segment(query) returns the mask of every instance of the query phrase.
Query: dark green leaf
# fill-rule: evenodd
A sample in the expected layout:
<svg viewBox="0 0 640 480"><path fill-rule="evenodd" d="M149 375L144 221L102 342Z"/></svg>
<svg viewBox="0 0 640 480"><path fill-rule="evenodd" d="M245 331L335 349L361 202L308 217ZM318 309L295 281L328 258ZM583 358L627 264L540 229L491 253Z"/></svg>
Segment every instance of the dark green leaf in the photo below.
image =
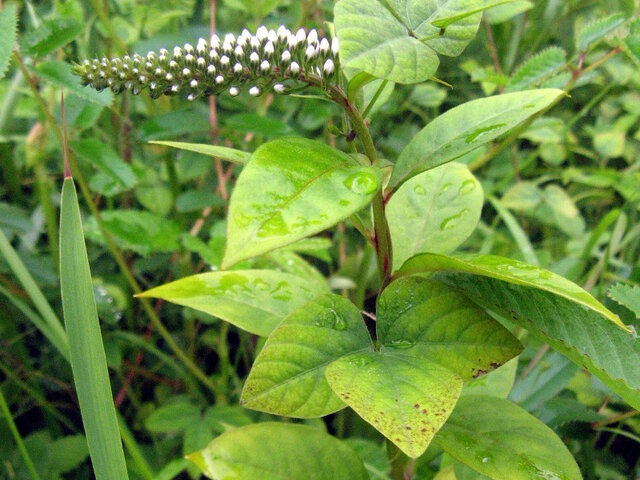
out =
<svg viewBox="0 0 640 480"><path fill-rule="evenodd" d="M83 28L82 24L69 17L64 18L56 18L45 21L39 27L25 35L22 42L22 47L25 53L32 56L41 57L53 52L75 39L82 32Z"/></svg>
<svg viewBox="0 0 640 480"><path fill-rule="evenodd" d="M86 88L81 85L79 77L73 74L71 65L61 61L54 60L38 64L37 67L29 67L36 75L45 80L64 89L65 93L70 93L88 101L104 106L110 106L113 96L110 90L106 90L98 92L90 88Z"/></svg>
<svg viewBox="0 0 640 480"><path fill-rule="evenodd" d="M4 6L0 12L0 32L3 32L0 36L0 79L3 78L8 68L10 59L12 55L16 40L18 21L17 9L16 4L9 4Z"/></svg>
<svg viewBox="0 0 640 480"><path fill-rule="evenodd" d="M608 292L608 296L620 304L626 307L635 314L636 318L640 319L640 287L637 285L633 286L621 283L617 283L611 287Z"/></svg>
<svg viewBox="0 0 640 480"><path fill-rule="evenodd" d="M593 44L600 40L620 26L625 20L625 15L620 13L616 13L606 17L597 19L584 26L578 33L576 37L576 50L579 52L584 52Z"/></svg>

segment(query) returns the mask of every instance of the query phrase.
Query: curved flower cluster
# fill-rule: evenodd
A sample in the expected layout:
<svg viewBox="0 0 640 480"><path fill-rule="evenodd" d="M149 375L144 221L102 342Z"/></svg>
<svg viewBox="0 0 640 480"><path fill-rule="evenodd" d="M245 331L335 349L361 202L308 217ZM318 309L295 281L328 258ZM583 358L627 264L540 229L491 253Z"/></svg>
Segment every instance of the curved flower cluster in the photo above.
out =
<svg viewBox="0 0 640 480"><path fill-rule="evenodd" d="M282 26L275 30L260 26L254 36L245 28L237 38L232 34L228 34L223 38L213 35L209 42L200 37L195 48L190 44L174 48L171 55L166 49L161 49L158 54L150 52L144 57L137 54L120 58L86 60L75 68L75 73L81 76L83 85L89 85L98 90L109 88L116 94L129 89L135 96L147 88L152 98L186 92L190 101L201 96L217 95L227 90L232 97L238 95L246 87L250 95L257 96L271 89L277 93L288 93L295 89L309 85L324 86L335 83L338 69L338 41L335 37L332 42L324 38L319 38L315 29L306 32L303 28L294 33Z"/></svg>

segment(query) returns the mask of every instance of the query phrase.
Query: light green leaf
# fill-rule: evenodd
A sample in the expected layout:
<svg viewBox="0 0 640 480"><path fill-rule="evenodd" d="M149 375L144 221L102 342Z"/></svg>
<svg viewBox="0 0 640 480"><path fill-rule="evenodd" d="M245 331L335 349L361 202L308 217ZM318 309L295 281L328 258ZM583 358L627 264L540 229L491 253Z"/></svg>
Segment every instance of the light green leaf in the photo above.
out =
<svg viewBox="0 0 640 480"><path fill-rule="evenodd" d="M194 405L186 401L178 401L162 406L154 411L146 418L144 423L146 428L152 432L161 432L163 433L181 431L192 425L198 423L201 419L200 410Z"/></svg>
<svg viewBox="0 0 640 480"><path fill-rule="evenodd" d="M578 33L576 37L576 50L579 52L584 52L593 44L600 40L620 26L625 20L625 15L620 13L616 13L604 18L599 18L585 25Z"/></svg>
<svg viewBox="0 0 640 480"><path fill-rule="evenodd" d="M516 69L505 89L505 92L512 92L538 86L541 82L552 74L560 70L566 64L566 53L562 48L553 46L542 51L527 60Z"/></svg>
<svg viewBox="0 0 640 480"><path fill-rule="evenodd" d="M608 296L620 304L626 307L635 314L636 318L640 319L640 287L637 285L633 286L621 283L617 283L611 287L608 292Z"/></svg>
<svg viewBox="0 0 640 480"><path fill-rule="evenodd" d="M208 478L231 480L323 480L347 479L352 480L369 480L362 462L350 448L337 439L318 429L304 425L267 422L245 426L228 431L215 439L204 449L186 457L198 466Z"/></svg>
<svg viewBox="0 0 640 480"><path fill-rule="evenodd" d="M212 157L219 158L230 162L244 165L248 162L251 155L251 153L239 150L221 146L205 144L179 142L165 141L149 141L150 144L166 146L198 153Z"/></svg>
<svg viewBox="0 0 640 480"><path fill-rule="evenodd" d="M510 360L506 363L495 370L470 381L464 385L462 395L485 395L503 398L507 398L511 392L515 379L518 363L518 357Z"/></svg>
<svg viewBox="0 0 640 480"><path fill-rule="evenodd" d="M18 23L17 9L16 4L9 4L4 6L0 11L0 32L4 32L0 36L0 79L3 78L8 68L10 59L12 55L16 40Z"/></svg>
<svg viewBox="0 0 640 480"><path fill-rule="evenodd" d="M475 470L495 480L538 480L543 478L558 480L578 480L582 478L579 468L567 448L551 429L512 402L494 397L475 395L470 395L461 398L447 423L436 436L434 441L450 455Z"/></svg>
<svg viewBox="0 0 640 480"><path fill-rule="evenodd" d="M344 67L366 72L374 76L398 83L420 83L430 78L436 71L439 64L439 60L434 50L416 38L408 34L406 26L381 4L376 0L373 5L368 0L341 0L335 5L334 14L336 31L340 40L340 54L341 62Z"/></svg>
<svg viewBox="0 0 640 480"><path fill-rule="evenodd" d="M325 284L309 282L300 277L273 270L240 270L224 272L209 272L188 277L148 290L138 296L159 298L201 311L222 319L254 334L266 336L290 313L317 296L329 292Z"/></svg>
<svg viewBox="0 0 640 480"><path fill-rule="evenodd" d="M480 4L480 2L475 2L478 6L466 9L466 11L445 17L440 17L430 23L440 29L446 29L451 25L478 13L483 12L489 9L503 5L511 2L514 0L500 0L487 4ZM446 31L442 34L445 35Z"/></svg>
<svg viewBox="0 0 640 480"><path fill-rule="evenodd" d="M110 90L106 89L101 92L98 92L90 88L86 88L81 85L79 77L73 74L71 65L65 62L55 60L40 63L35 67L28 66L36 75L45 80L64 89L65 93L71 93L85 100L104 106L110 106L113 96Z"/></svg>
<svg viewBox="0 0 640 480"><path fill-rule="evenodd" d="M640 345L635 336L623 329L620 319L578 286L548 271L511 260L492 256L468 256L456 258L437 255L423 254L410 259L403 267L406 272L425 271L439 271L437 278L457 288L479 305L508 316L535 336L593 374L635 408L640 407Z"/></svg>
<svg viewBox="0 0 640 480"><path fill-rule="evenodd" d="M640 67L640 34L633 34L627 36L624 43L625 51L633 61L637 67Z"/></svg>
<svg viewBox="0 0 640 480"><path fill-rule="evenodd" d="M22 48L26 54L37 57L41 57L53 52L62 47L79 36L83 29L83 25L71 17L57 18L47 20L34 30L25 35L22 42Z"/></svg>
<svg viewBox="0 0 640 480"><path fill-rule="evenodd" d="M543 201L543 193L537 186L535 183L528 181L523 181L516 183L505 192L500 202L503 206L512 210L520 212L534 209L536 207Z"/></svg>
<svg viewBox="0 0 640 480"><path fill-rule="evenodd" d="M520 353L521 345L508 331L452 288L426 278L415 276L393 281L379 297L377 311L377 338L381 348L342 357L329 365L325 374L330 386L340 398L408 455L414 458L422 454L437 431L447 419L460 394L463 381L484 374Z"/></svg>
<svg viewBox="0 0 640 480"><path fill-rule="evenodd" d="M534 6L532 2L527 0L515 0L507 4L495 7L485 12L485 17L490 24L498 24L509 20L516 16L529 10Z"/></svg>
<svg viewBox="0 0 640 480"><path fill-rule="evenodd" d="M535 265L539 265L539 261L531 244L528 236L524 231L516 219L509 210L504 207L497 199L490 197L490 202L507 227L522 254L523 258L529 263Z"/></svg>
<svg viewBox="0 0 640 480"><path fill-rule="evenodd" d="M381 170L375 167L361 166L348 155L319 142L300 138L284 138L264 144L257 149L240 175L230 200L227 233L227 244L222 266L226 268L240 261L291 243L319 232L335 224L366 206L380 187L382 176Z"/></svg>
<svg viewBox="0 0 640 480"><path fill-rule="evenodd" d="M409 257L421 252L449 253L455 250L474 230L480 217L483 203L483 194L482 187L465 165L457 163L450 163L415 176L402 185L387 203L386 211L392 239L394 268L398 269Z"/></svg>
<svg viewBox="0 0 640 480"><path fill-rule="evenodd" d="M76 190L72 179L66 178L63 185L61 201L60 246L60 282L65 325L70 347L72 371L93 468L97 480L126 480L128 477L108 373L106 358L94 296L92 280L84 239Z"/></svg>
<svg viewBox="0 0 640 480"><path fill-rule="evenodd" d="M242 392L241 402L245 407L285 416L305 418L324 416L342 409L345 405L330 388L324 376L326 366L334 360L351 353L366 350L371 344L369 334L359 311L348 299L331 294L319 297L290 314L272 333L255 361Z"/></svg>
<svg viewBox="0 0 640 480"><path fill-rule="evenodd" d="M396 188L403 182L421 172L451 161L504 134L528 118L554 103L564 93L557 89L539 89L512 93L474 100L453 108L432 121L413 138L401 153L395 165L389 185Z"/></svg>
<svg viewBox="0 0 640 480"><path fill-rule="evenodd" d="M105 174L115 183L124 189L127 190L136 185L138 179L129 164L123 161L117 153L109 146L102 142L95 139L86 139L71 143L72 150L87 161L94 165L99 171Z"/></svg>

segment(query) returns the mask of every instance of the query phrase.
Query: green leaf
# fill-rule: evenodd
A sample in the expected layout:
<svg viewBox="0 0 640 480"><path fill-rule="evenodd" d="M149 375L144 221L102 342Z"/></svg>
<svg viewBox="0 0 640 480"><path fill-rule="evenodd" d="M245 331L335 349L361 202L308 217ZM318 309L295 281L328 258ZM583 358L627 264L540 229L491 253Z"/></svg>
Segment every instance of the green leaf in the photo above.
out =
<svg viewBox="0 0 640 480"><path fill-rule="evenodd" d="M15 4L9 4L4 6L0 11L0 32L4 32L0 36L0 79L2 79L7 71L16 41L18 22L17 8Z"/></svg>
<svg viewBox="0 0 640 480"><path fill-rule="evenodd" d="M558 480L578 480L582 478L579 468L567 448L551 429L512 402L494 397L471 395L460 399L454 411L446 424L435 437L434 441L450 455L475 470L495 480L538 480L542 478Z"/></svg>
<svg viewBox="0 0 640 480"><path fill-rule="evenodd" d="M524 231L516 219L509 210L504 207L497 199L490 197L490 202L507 227L521 252L524 259L529 263L535 265L539 265L539 261L531 244L528 236Z"/></svg>
<svg viewBox="0 0 640 480"><path fill-rule="evenodd" d="M566 62L566 53L562 48L553 46L546 49L531 57L518 67L510 79L508 84L505 89L505 92L511 92L518 91L537 86L545 79L562 68Z"/></svg>
<svg viewBox="0 0 640 480"><path fill-rule="evenodd" d="M464 385L462 395L485 395L503 398L508 398L514 384L518 363L518 358L516 357L506 363L495 370L470 381Z"/></svg>
<svg viewBox="0 0 640 480"><path fill-rule="evenodd" d="M398 83L420 83L430 78L436 71L439 64L439 60L434 50L416 38L408 34L406 26L377 1L372 5L368 0L341 0L335 5L334 14L336 31L340 41L340 54L341 62L344 67L366 72L376 77L385 79Z"/></svg>
<svg viewBox="0 0 640 480"><path fill-rule="evenodd" d="M39 64L35 67L28 66L36 75L45 80L64 89L66 93L70 93L88 101L104 106L110 106L113 96L109 89L98 92L90 88L86 88L81 85L79 77L73 74L71 65L65 62L59 61L47 61Z"/></svg>
<svg viewBox="0 0 640 480"><path fill-rule="evenodd" d="M590 423L604 420L608 418L588 408L577 400L569 398L552 398L544 403L544 404L536 413L539 419L551 428L555 428L571 422L577 422Z"/></svg>
<svg viewBox="0 0 640 480"><path fill-rule="evenodd" d="M338 295L328 294L317 298L291 313L272 333L257 358L245 383L241 398L241 404L248 408L291 417L307 418L324 416L342 409L345 405L331 389L325 379L325 369L329 363L348 354L365 351L371 344L369 334L358 309L347 299Z"/></svg>
<svg viewBox="0 0 640 480"><path fill-rule="evenodd" d="M178 401L162 406L151 413L145 420L145 427L151 432L169 433L183 430L201 421L200 410L194 405L185 401Z"/></svg>
<svg viewBox="0 0 640 480"><path fill-rule="evenodd" d="M626 307L635 314L636 318L640 319L640 287L637 285L632 286L621 283L617 283L611 287L608 292L608 296L620 304Z"/></svg>
<svg viewBox="0 0 640 480"><path fill-rule="evenodd" d="M191 143L166 141L149 141L148 143L156 145L161 145L194 152L231 162L243 165L247 163L251 155L251 153L235 149L215 145Z"/></svg>
<svg viewBox="0 0 640 480"><path fill-rule="evenodd" d="M61 203L60 244L60 282L65 325L70 347L72 371L93 468L97 480L122 480L128 477L107 368L106 358L94 296L90 269L85 245L77 196L73 180L67 177L63 185Z"/></svg>
<svg viewBox="0 0 640 480"><path fill-rule="evenodd" d="M626 47L625 51L630 57L636 65L638 67L640 67L640 34L634 34L626 36L624 46Z"/></svg>
<svg viewBox="0 0 640 480"><path fill-rule="evenodd" d="M528 118L554 103L564 93L557 89L540 89L506 94L474 100L453 108L432 121L417 134L402 151L395 165L389 185L396 188L403 182L421 172L451 161L504 134Z"/></svg>
<svg viewBox="0 0 640 480"><path fill-rule="evenodd" d="M306 480L334 480L338 479L365 480L369 478L364 468L363 463L351 449L339 440L318 429L304 425L266 422L245 426L231 430L214 439L206 448L186 457L193 462L210 478L230 480Z"/></svg>
<svg viewBox="0 0 640 480"><path fill-rule="evenodd" d="M483 194L482 187L465 165L457 163L450 163L415 176L402 185L387 203L386 210L392 240L395 270L399 268L409 257L421 252L449 253L455 250L474 230L479 220L483 202Z"/></svg>
<svg viewBox="0 0 640 480"><path fill-rule="evenodd" d="M514 0L500 0L487 4L480 4L480 2L474 2L480 5L473 7L459 13L445 17L441 17L431 22L432 25L440 29L446 29L451 25L478 13L483 12L489 9L512 2Z"/></svg>
<svg viewBox="0 0 640 480"><path fill-rule="evenodd" d="M452 288L426 278L415 276L395 280L379 296L377 310L377 338L381 348L342 357L329 365L325 374L330 386L340 398L408 455L415 458L422 454L437 431L447 419L460 394L463 381L482 375L517 355L521 349L519 342L503 327Z"/></svg>
<svg viewBox="0 0 640 480"><path fill-rule="evenodd" d="M47 20L34 30L25 35L22 42L22 48L26 54L37 57L41 57L53 52L75 39L83 30L83 25L71 17L57 18Z"/></svg>
<svg viewBox="0 0 640 480"><path fill-rule="evenodd" d="M448 272L438 274L437 278L457 288L479 305L508 316L535 336L580 366L589 371L636 409L640 406L640 345L635 336L626 331L619 318L603 306L581 288L565 279L543 269L500 257L473 255L455 258L428 254L423 254L410 259L402 268L406 273L432 271Z"/></svg>
<svg viewBox="0 0 640 480"><path fill-rule="evenodd" d="M531 1L525 0L515 0L507 4L495 7L485 12L485 17L490 24L497 24L505 22L520 14L532 9L534 5Z"/></svg>
<svg viewBox="0 0 640 480"><path fill-rule="evenodd" d="M291 127L280 120L276 118L271 117L254 113L240 113L224 118L224 122L225 126L241 133L252 133L272 138L291 135L295 132Z"/></svg>
<svg viewBox="0 0 640 480"><path fill-rule="evenodd" d="M126 190L133 188L136 184L138 179L129 164L123 161L120 157L111 147L100 141L93 139L86 139L71 143L72 150L87 161L92 163L99 171L105 174L116 184Z"/></svg>
<svg viewBox="0 0 640 480"><path fill-rule="evenodd" d="M348 155L319 142L300 138L286 138L264 144L257 149L239 177L230 199L227 233L227 244L222 266L226 268L241 260L256 256L314 234L334 225L366 206L380 187L382 176L381 170L375 167L361 166Z"/></svg>
<svg viewBox="0 0 640 480"><path fill-rule="evenodd" d="M112 236L115 242L122 248L134 251L144 256L157 252L174 252L180 248L179 238L182 232L181 228L173 221L158 215L143 210L107 210L101 212L102 225ZM85 225L85 232L88 238L99 243L104 243L105 241L95 218L91 217Z"/></svg>
<svg viewBox="0 0 640 480"><path fill-rule="evenodd" d="M590 46L600 40L620 26L625 20L625 15L620 13L616 13L607 17L594 20L583 27L578 33L576 37L576 50L579 52L587 51Z"/></svg>
<svg viewBox="0 0 640 480"><path fill-rule="evenodd" d="M187 277L143 292L138 296L160 298L181 305L201 311L222 319L254 334L266 336L290 313L317 296L328 292L326 285L304 281L300 277L272 270L239 270L224 272L210 272Z"/></svg>

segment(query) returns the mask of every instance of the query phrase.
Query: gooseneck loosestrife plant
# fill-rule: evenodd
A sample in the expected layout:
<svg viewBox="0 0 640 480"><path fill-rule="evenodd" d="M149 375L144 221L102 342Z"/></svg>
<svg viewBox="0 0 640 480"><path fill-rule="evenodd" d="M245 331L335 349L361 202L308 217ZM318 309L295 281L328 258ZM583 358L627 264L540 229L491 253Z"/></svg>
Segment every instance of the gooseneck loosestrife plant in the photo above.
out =
<svg viewBox="0 0 640 480"><path fill-rule="evenodd" d="M482 187L465 165L454 160L527 124L566 97L564 90L549 88L518 91L470 101L440 115L424 127L392 162L379 158L365 118L388 84L421 83L434 77L441 55L458 56L476 34L483 10L501 2L467 2L456 9L431 11L431 2L370 2L339 0L335 7L335 37L322 39L315 30L291 32L285 27L217 36L156 53L84 61L75 70L85 85L118 93L186 96L190 100L212 95L292 94L310 88L343 109L345 121L341 134L350 148L349 154L318 141L294 137L269 141L250 153L210 145L164 143L209 154L243 165L229 203L226 248L221 270L180 279L142 293L206 312L249 332L267 338L245 382L240 402L247 408L294 418L319 418L349 407L387 438L393 479L411 479L416 459L432 448L488 477L501 480L582 478L574 459L554 432L521 408L496 394L480 380L519 354L523 347L509 329L520 326L594 375L635 408L640 408L640 366L635 361L639 347L630 329L586 291L562 277L533 265L497 256L451 254L475 229L483 203ZM344 443L311 427L288 423L261 423L228 431L188 457L211 478L333 478L368 479L362 463ZM303 248L309 237L348 219L376 252L380 283L373 323L366 324L360 309L346 297L331 292L326 281L299 272L246 268L250 259L286 246ZM578 71L565 90L569 90L580 75ZM368 104L363 89L371 89Z"/></svg>

